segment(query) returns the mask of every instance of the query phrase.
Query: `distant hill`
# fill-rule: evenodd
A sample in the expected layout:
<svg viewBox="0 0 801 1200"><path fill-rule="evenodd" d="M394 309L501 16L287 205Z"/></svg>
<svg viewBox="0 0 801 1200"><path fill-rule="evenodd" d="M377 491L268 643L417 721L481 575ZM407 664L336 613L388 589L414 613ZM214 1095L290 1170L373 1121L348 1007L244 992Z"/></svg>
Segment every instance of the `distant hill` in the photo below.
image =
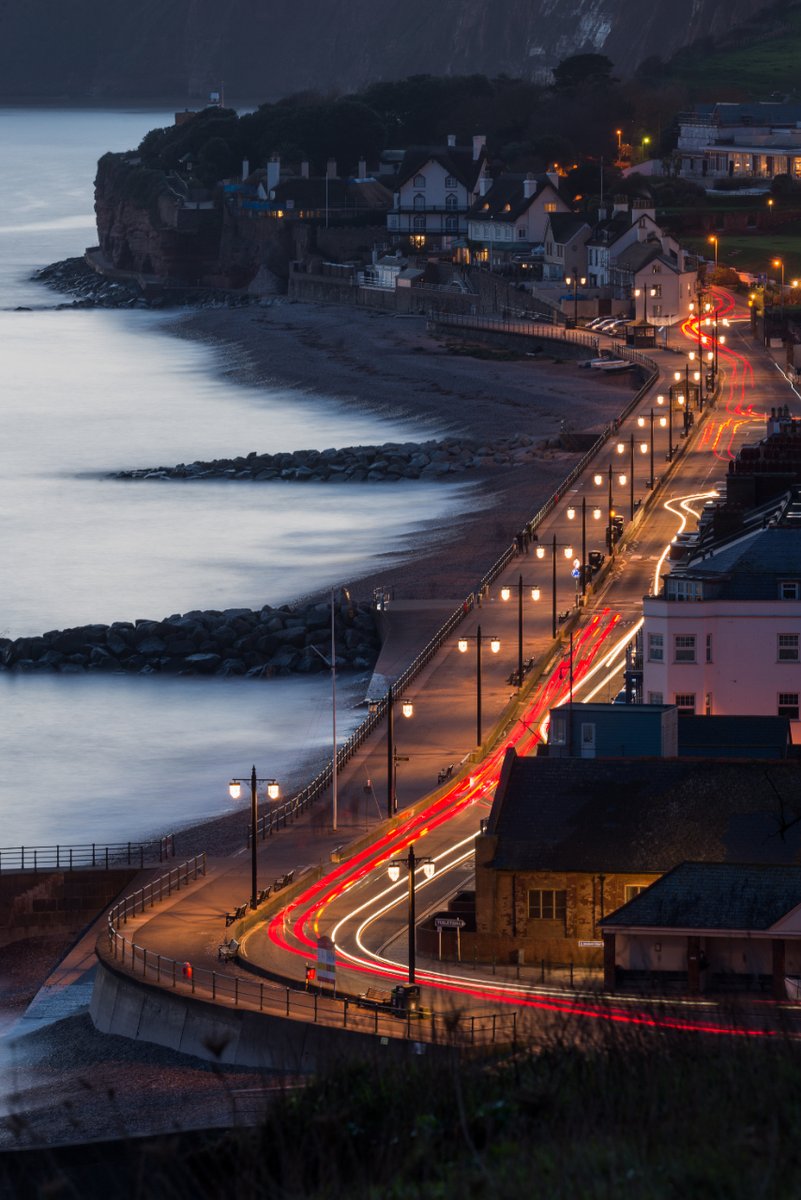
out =
<svg viewBox="0 0 801 1200"><path fill-rule="evenodd" d="M552 67L571 54L593 52L610 56L620 76L630 75L642 61L653 56L668 58L681 48L708 37L718 39L765 7L762 0L571 0L387 0L192 0L0 0L0 99L95 101L133 100L193 104L223 84L228 101L265 100L308 89L355 90L371 81L420 74L500 74L545 81Z"/></svg>

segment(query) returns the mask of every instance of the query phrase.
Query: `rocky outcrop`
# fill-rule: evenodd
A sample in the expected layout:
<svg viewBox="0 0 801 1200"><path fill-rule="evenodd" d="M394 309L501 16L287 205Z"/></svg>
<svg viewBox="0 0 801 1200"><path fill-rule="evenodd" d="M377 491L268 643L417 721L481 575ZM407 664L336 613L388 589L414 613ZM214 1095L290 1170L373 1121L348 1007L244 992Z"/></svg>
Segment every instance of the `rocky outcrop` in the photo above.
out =
<svg viewBox="0 0 801 1200"><path fill-rule="evenodd" d="M380 446L361 446L338 449L304 450L272 454L260 454L254 451L244 457L123 471L113 474L113 478L132 480L192 480L223 479L257 481L330 482L395 481L403 479L443 478L470 470L507 468L533 461L550 445L523 434L489 443L481 443L468 439L455 438L421 443L385 443Z"/></svg>
<svg viewBox="0 0 801 1200"><path fill-rule="evenodd" d="M266 606L257 611L244 608L187 612L163 619L82 626L13 640L0 638L0 670L24 672L45 671L72 673L95 671L121 673L268 677L293 673L315 673L326 670L331 641L329 603L312 603L300 608ZM336 657L338 670L369 670L376 660L381 644L371 608L343 597L335 608Z"/></svg>

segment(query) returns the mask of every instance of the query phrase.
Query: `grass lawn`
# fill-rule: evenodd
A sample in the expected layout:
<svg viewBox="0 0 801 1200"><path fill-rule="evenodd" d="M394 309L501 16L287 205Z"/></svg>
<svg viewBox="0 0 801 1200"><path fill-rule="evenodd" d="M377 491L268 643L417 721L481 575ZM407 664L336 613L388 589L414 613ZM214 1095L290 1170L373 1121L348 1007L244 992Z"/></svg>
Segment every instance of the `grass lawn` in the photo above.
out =
<svg viewBox="0 0 801 1200"><path fill-rule="evenodd" d="M679 56L671 62L670 77L688 86L696 98L720 99L733 97L733 93L764 99L776 90L793 95L798 95L798 65L801 54L801 10L796 8L785 13L785 32L761 41L755 39L748 44L729 49L725 48L703 54L697 52Z"/></svg>
<svg viewBox="0 0 801 1200"><path fill-rule="evenodd" d="M751 234L721 234L718 246L718 261L720 265L755 274L763 273L779 282L781 270L771 264L777 258L784 260L784 276L786 285L794 278L801 278L801 232L778 231L762 231ZM681 241L691 252L700 254L709 259L714 258L714 246L709 243L708 239L687 237Z"/></svg>

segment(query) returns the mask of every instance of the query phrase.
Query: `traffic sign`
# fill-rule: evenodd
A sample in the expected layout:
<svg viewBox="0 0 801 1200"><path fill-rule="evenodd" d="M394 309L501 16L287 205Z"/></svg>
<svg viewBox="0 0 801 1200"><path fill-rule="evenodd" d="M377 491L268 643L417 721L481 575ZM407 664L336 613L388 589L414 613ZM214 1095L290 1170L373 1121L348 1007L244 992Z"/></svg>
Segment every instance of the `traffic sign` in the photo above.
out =
<svg viewBox="0 0 801 1200"><path fill-rule="evenodd" d="M465 927L466 922L461 918L456 916L452 917L444 916L446 917L436 917L434 921L435 927L439 929L448 928L461 929Z"/></svg>
<svg viewBox="0 0 801 1200"><path fill-rule="evenodd" d="M578 579L580 576L580 567L574 567L571 572L571 576L575 579Z"/></svg>

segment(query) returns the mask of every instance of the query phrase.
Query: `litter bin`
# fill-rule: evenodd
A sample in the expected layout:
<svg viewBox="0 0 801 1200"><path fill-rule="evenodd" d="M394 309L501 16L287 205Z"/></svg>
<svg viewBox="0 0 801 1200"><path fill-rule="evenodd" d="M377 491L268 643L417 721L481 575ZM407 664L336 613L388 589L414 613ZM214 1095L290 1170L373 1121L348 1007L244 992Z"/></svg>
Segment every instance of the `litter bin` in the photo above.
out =
<svg viewBox="0 0 801 1200"><path fill-rule="evenodd" d="M391 1002L391 1008L393 1012L399 1014L414 1013L419 1009L420 993L420 985L412 984L404 984L393 987Z"/></svg>

